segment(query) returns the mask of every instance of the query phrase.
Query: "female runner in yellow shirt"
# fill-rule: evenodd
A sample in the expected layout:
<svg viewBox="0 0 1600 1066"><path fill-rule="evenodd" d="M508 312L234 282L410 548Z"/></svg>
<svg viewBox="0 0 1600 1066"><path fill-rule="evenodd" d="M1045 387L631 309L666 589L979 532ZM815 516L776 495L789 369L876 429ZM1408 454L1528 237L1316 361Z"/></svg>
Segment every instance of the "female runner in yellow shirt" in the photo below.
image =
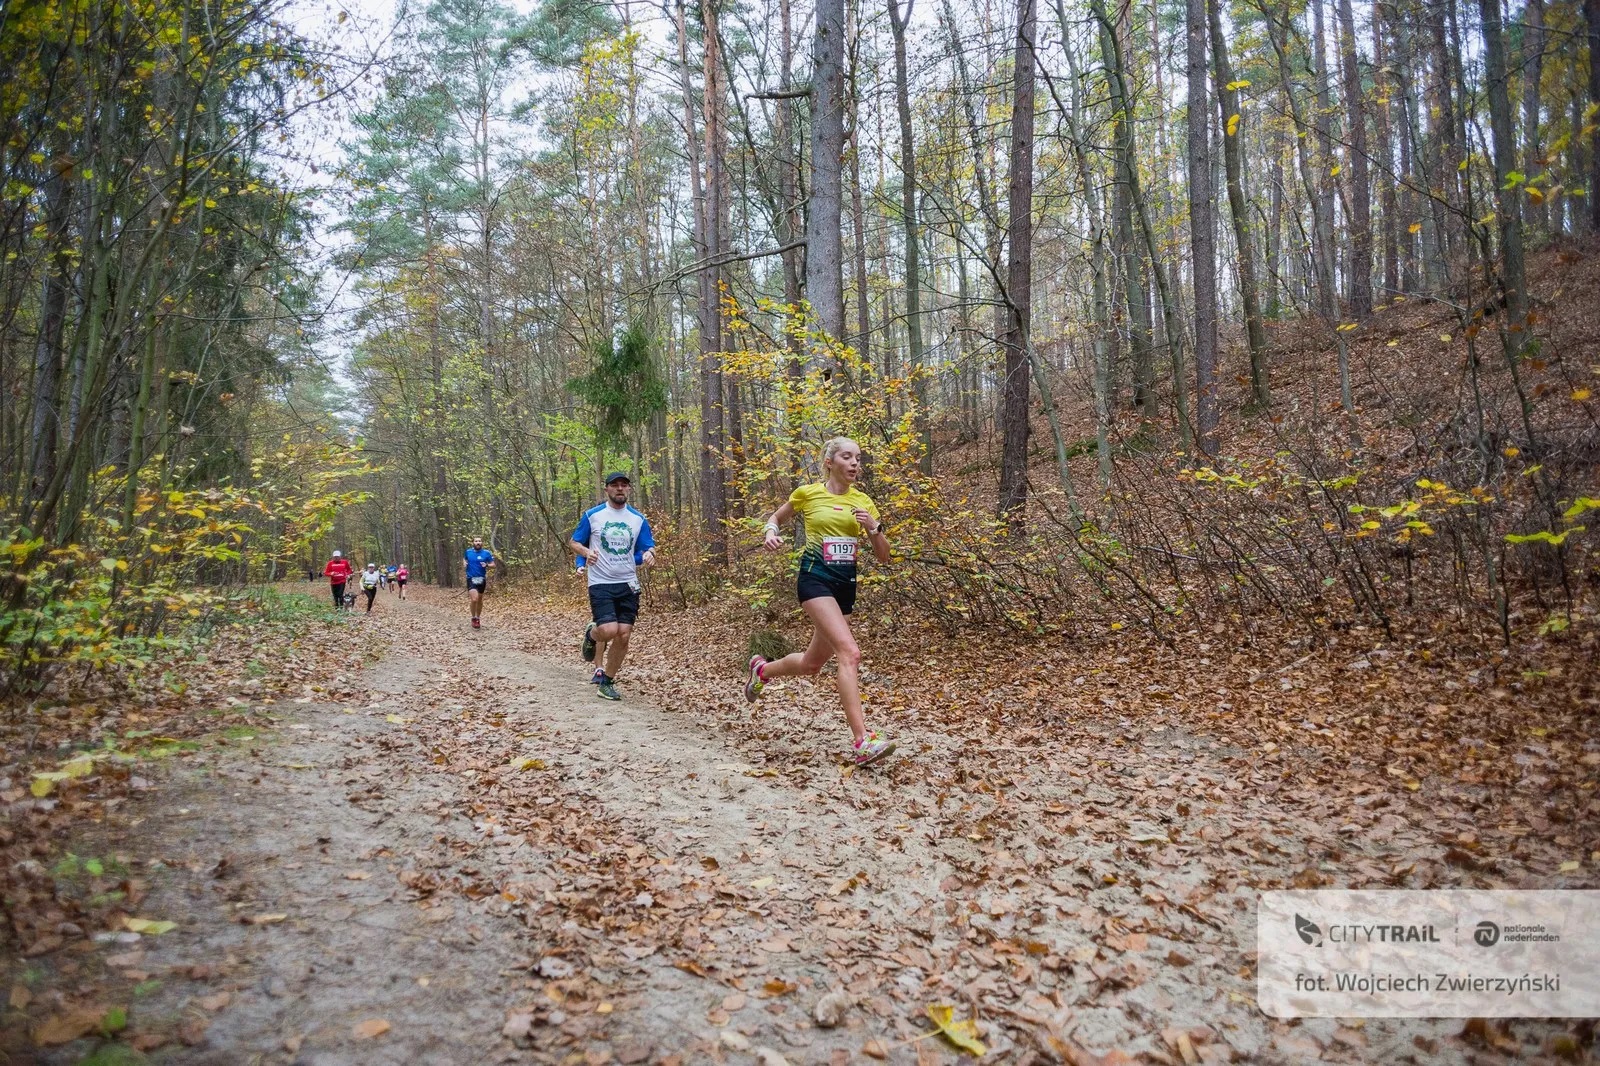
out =
<svg viewBox="0 0 1600 1066"><path fill-rule="evenodd" d="M838 687L843 709L854 738L853 753L856 765L866 765L892 753L896 745L866 728L861 702L858 676L861 654L846 617L852 613L856 594L856 549L863 533L879 563L889 562L889 545L873 501L853 486L861 474L860 446L846 438L834 438L825 443L822 455L824 482L798 487L765 524L765 547L772 552L784 548L781 530L798 513L805 521L806 544L800 559L797 586L797 599L816 627L807 649L769 663L760 656L751 657L745 693L748 701L755 702L766 682L774 677L817 674L830 658L837 657Z"/></svg>

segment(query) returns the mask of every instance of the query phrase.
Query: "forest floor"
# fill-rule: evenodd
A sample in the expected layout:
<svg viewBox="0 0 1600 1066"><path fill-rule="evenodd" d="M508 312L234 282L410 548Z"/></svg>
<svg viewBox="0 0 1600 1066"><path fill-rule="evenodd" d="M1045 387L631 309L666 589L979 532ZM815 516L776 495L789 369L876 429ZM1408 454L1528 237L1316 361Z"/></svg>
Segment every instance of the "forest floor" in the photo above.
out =
<svg viewBox="0 0 1600 1066"><path fill-rule="evenodd" d="M742 646L706 612L645 610L617 704L598 699L576 650L583 618L577 586L491 596L483 631L469 629L464 596L422 588L404 603L385 593L373 615L320 623L293 647L218 648L184 715L166 718L130 772L105 765L36 799L20 777L0 778L20 958L1 957L0 1062L341 1063L934 1063L964 1058L934 1030L930 1005L976 1021L990 1061L1096 1063L1568 1061L1588 1054L1593 1022L1268 1019L1254 1003L1255 892L1276 887L1600 887L1594 778L1600 757L1592 683L1553 661L1538 676L1557 696L1390 649L1357 633L1332 653L1235 648L1223 633L1180 651L1130 643L1071 661L1063 648L1036 663L864 617L865 684L875 723L901 742L894 758L864 770L850 764L830 677L773 684L753 710L740 696ZM36 857L16 863L29 824ZM176 923L133 932L127 919Z"/></svg>

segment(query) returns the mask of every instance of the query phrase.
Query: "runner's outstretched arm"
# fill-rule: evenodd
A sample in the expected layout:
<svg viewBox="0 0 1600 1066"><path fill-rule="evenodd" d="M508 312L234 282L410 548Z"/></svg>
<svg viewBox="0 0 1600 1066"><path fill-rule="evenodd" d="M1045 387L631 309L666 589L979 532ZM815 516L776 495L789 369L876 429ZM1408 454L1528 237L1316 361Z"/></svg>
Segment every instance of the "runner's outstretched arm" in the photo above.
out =
<svg viewBox="0 0 1600 1066"><path fill-rule="evenodd" d="M764 545L769 551L780 551L784 546L781 534L782 527L794 519L795 509L791 502L786 501L773 514L767 521L765 525L765 532Z"/></svg>

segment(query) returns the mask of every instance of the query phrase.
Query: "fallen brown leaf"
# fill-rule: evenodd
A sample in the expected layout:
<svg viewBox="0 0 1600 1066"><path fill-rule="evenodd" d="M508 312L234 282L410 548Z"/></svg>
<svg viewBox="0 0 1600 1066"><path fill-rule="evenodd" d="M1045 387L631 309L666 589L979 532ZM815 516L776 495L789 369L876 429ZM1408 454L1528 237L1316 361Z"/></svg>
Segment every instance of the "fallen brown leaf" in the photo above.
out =
<svg viewBox="0 0 1600 1066"><path fill-rule="evenodd" d="M206 1011L214 1013L223 1009L231 1002L231 992L223 991L201 998L198 1002L200 1007Z"/></svg>
<svg viewBox="0 0 1600 1066"><path fill-rule="evenodd" d="M35 1043L44 1046L50 1046L68 1043L96 1030L105 1011L99 1008L79 1007L51 1016L35 1028L33 1038Z"/></svg>

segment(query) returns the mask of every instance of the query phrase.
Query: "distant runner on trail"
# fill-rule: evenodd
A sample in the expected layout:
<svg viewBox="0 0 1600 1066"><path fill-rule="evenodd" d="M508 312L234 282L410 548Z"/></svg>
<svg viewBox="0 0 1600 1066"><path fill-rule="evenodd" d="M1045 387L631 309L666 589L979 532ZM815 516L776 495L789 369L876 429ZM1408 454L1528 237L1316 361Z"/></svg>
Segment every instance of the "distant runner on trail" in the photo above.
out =
<svg viewBox="0 0 1600 1066"><path fill-rule="evenodd" d="M382 580L382 576L375 563L368 562L360 577L360 586L366 598L365 614L370 614Z"/></svg>
<svg viewBox="0 0 1600 1066"><path fill-rule="evenodd" d="M409 574L408 568L402 563L396 570L395 578L395 582L398 588L399 599L405 600L405 589Z"/></svg>
<svg viewBox="0 0 1600 1066"><path fill-rule="evenodd" d="M349 561L343 558L340 550L334 550L329 561L324 568L324 574L330 581L332 599L336 610L343 607L343 598L347 582L352 575L353 569Z"/></svg>
<svg viewBox="0 0 1600 1066"><path fill-rule="evenodd" d="M472 546L464 552L465 575L471 613L471 626L475 629L481 628L480 617L482 606L482 596L486 589L488 569L497 566L492 551L483 548L483 540L481 536L473 537Z"/></svg>
<svg viewBox="0 0 1600 1066"><path fill-rule="evenodd" d="M876 732L867 731L861 703L858 674L861 654L846 618L853 610L856 594L856 566L858 539L865 535L879 564L889 562L889 544L874 501L853 486L861 474L860 447L849 438L834 438L825 443L822 455L824 481L798 487L765 524L765 548L775 552L785 547L781 529L798 514L804 519L806 542L799 563L797 598L816 628L807 649L768 663L761 655L751 657L745 695L750 703L758 698L766 682L774 677L817 674L830 658L837 657L838 688L844 712L853 735L853 754L856 765L867 765L892 753L896 746Z"/></svg>
<svg viewBox="0 0 1600 1066"><path fill-rule="evenodd" d="M606 501L584 512L572 536L572 546L586 572L592 619L583 635L582 656L586 662L599 660L591 679L604 699L621 700L613 683L623 664L639 609L640 591L637 567L655 565L653 535L648 520L627 502L632 483L627 474L617 471L607 476L605 486Z"/></svg>

